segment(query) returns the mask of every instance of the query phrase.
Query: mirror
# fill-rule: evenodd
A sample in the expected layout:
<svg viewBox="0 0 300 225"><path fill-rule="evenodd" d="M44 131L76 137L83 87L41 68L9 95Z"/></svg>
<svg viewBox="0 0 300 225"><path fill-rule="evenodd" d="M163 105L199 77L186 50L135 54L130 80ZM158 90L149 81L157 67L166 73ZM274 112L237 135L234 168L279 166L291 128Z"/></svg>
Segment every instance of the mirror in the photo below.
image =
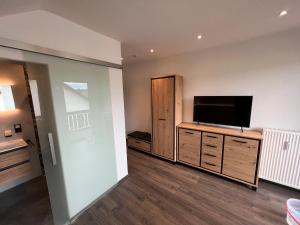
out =
<svg viewBox="0 0 300 225"><path fill-rule="evenodd" d="M0 85L0 111L11 110L15 110L15 104L13 95L11 85Z"/></svg>

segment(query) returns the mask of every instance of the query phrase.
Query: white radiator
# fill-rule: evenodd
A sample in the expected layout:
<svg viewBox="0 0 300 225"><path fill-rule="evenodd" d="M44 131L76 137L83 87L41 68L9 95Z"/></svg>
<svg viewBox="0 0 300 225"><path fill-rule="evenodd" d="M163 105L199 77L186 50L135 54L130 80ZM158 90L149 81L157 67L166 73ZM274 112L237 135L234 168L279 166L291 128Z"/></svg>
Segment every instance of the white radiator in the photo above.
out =
<svg viewBox="0 0 300 225"><path fill-rule="evenodd" d="M300 132L286 131L279 130L273 129L264 129L263 134L264 139L262 149L259 176L260 178L294 188L300 189Z"/></svg>

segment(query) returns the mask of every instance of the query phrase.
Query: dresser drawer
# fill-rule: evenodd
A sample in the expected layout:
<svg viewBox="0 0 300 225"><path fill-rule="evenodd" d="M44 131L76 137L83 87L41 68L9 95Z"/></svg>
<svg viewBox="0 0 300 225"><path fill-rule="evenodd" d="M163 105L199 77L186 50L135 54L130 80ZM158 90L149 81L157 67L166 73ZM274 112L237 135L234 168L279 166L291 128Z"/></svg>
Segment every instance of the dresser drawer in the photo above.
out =
<svg viewBox="0 0 300 225"><path fill-rule="evenodd" d="M225 138L224 150L223 167L223 174L245 181L254 184L255 180L256 167L257 163L257 158L259 143L259 141L250 139L233 137L227 135Z"/></svg>
<svg viewBox="0 0 300 225"><path fill-rule="evenodd" d="M197 166L201 165L200 164L200 149L201 137L201 133L200 131L196 131L185 129L179 129L178 153L178 160L184 162Z"/></svg>
<svg viewBox="0 0 300 225"><path fill-rule="evenodd" d="M26 161L30 159L30 155L28 149L20 149L22 150L18 150L6 153L0 155L0 169L2 169L8 167L12 165L18 164L18 163Z"/></svg>
<svg viewBox="0 0 300 225"><path fill-rule="evenodd" d="M220 149L208 147L202 144L201 159L201 167L220 173L221 171L222 153L222 149Z"/></svg>
<svg viewBox="0 0 300 225"><path fill-rule="evenodd" d="M9 168L11 169L4 170L0 172L0 184L7 182L9 182L17 179L21 177L26 176L32 172L32 167L30 162L29 162L22 164L15 167Z"/></svg>
<svg viewBox="0 0 300 225"><path fill-rule="evenodd" d="M189 139L198 143L198 140L201 140L201 131L197 131L188 129L185 129L179 128L179 136L184 138L185 137ZM196 139L191 139L194 138Z"/></svg>
<svg viewBox="0 0 300 225"><path fill-rule="evenodd" d="M139 139L131 138L133 137L128 137L127 141L128 147L130 147L145 151L150 152L151 150L151 144L148 142L143 141Z"/></svg>
<svg viewBox="0 0 300 225"><path fill-rule="evenodd" d="M202 136L203 140L202 141L206 143L216 143L214 144L218 143L217 144L223 143L223 136L222 134L218 134L206 132L202 132Z"/></svg>
<svg viewBox="0 0 300 225"><path fill-rule="evenodd" d="M202 154L205 153L212 154L220 158L222 157L222 148L221 146L217 146L209 144L202 143Z"/></svg>
<svg viewBox="0 0 300 225"><path fill-rule="evenodd" d="M221 171L221 160L215 159L217 158L212 158L208 156L204 156L204 158L202 154L201 165L201 167L206 169L211 170L215 172L220 173Z"/></svg>
<svg viewBox="0 0 300 225"><path fill-rule="evenodd" d="M202 140L201 161L201 167L220 173L221 171L222 154L223 144L223 135L212 133L207 132L203 132L202 136Z"/></svg>
<svg viewBox="0 0 300 225"><path fill-rule="evenodd" d="M207 132L203 132L202 135L202 143L209 144L220 147L221 148L222 148L223 142L223 135L219 134L211 133Z"/></svg>
<svg viewBox="0 0 300 225"><path fill-rule="evenodd" d="M259 142L260 141L251 139L235 137L230 136L226 136L225 139L225 146L228 147L232 148L247 149L252 149L248 151L251 152L249 153L257 152L258 146L259 146Z"/></svg>

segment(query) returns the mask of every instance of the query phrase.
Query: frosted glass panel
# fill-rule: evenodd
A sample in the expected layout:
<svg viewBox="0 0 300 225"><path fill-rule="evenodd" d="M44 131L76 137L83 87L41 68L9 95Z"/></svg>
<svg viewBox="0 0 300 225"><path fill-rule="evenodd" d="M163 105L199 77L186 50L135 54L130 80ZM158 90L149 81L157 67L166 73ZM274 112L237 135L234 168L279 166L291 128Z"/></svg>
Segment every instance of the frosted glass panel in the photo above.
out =
<svg viewBox="0 0 300 225"><path fill-rule="evenodd" d="M48 73L51 96L54 111L53 114L56 127L52 132L57 136L54 142L58 166L62 166L61 167L69 217L73 217L99 197L110 188L117 183L116 164L114 145L114 139L110 90L109 75L108 68L96 65L90 64L31 53L25 53L26 61L37 62L43 63L48 65ZM54 204L54 207L59 207Z"/></svg>

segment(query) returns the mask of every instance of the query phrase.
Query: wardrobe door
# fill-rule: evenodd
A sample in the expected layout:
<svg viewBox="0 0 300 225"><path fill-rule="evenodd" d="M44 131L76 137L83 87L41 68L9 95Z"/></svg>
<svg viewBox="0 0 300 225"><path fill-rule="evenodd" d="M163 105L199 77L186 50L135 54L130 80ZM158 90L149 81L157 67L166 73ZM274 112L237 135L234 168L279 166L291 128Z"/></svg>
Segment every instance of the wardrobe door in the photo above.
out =
<svg viewBox="0 0 300 225"><path fill-rule="evenodd" d="M165 78L156 78L152 79L152 116L153 124L152 130L153 134L153 147L152 151L153 153L164 157L170 159L174 159L174 97L174 91L175 77L167 77Z"/></svg>

